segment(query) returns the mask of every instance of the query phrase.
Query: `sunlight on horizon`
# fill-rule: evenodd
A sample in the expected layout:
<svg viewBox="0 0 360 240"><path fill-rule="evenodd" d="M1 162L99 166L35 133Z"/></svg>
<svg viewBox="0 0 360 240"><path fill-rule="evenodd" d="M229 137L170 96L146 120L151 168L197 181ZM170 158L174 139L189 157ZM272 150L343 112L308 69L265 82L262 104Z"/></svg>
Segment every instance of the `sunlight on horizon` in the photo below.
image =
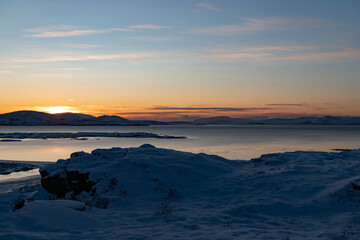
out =
<svg viewBox="0 0 360 240"><path fill-rule="evenodd" d="M75 113L79 112L72 107L68 106L51 106L49 107L36 107L37 110L43 111L52 114L63 113L72 112L70 113Z"/></svg>
<svg viewBox="0 0 360 240"><path fill-rule="evenodd" d="M45 1L0 1L0 29L3 36L0 40L0 114L27 109L51 113L76 112L95 116L108 115L117 115L125 118L173 121L185 121L198 118L223 116L236 118L259 117L360 116L360 56L359 1L345 4L340 1L296 1L289 3L285 1L224 1L216 0L199 3L192 1L141 1L110 1L106 4L97 0L85 5L83 1L72 1L64 0L59 3L44 4ZM26 16L25 21L18 16Z"/></svg>

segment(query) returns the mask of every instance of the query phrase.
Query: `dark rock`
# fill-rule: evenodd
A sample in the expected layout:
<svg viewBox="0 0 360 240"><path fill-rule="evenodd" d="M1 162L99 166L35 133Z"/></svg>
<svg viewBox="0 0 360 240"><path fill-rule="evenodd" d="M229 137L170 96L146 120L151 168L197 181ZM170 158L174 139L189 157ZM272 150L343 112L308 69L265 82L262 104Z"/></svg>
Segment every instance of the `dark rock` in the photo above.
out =
<svg viewBox="0 0 360 240"><path fill-rule="evenodd" d="M49 175L48 171L40 171L41 177L41 184L44 189L60 198L64 198L66 194L70 192L74 192L75 194L79 194L83 191L90 192L92 188L96 182L89 180L89 173L81 173L77 171L68 171L65 169L61 173L57 173L53 175Z"/></svg>
<svg viewBox="0 0 360 240"><path fill-rule="evenodd" d="M12 210L15 211L22 208L25 204L25 200L22 198L20 197L13 202Z"/></svg>
<svg viewBox="0 0 360 240"><path fill-rule="evenodd" d="M64 197L66 193L70 192L71 190L68 184L67 176L64 174L60 174L58 173L54 175L50 175L47 173L43 173L43 171L41 171L41 176L42 176L41 180L41 184L43 188L47 190L48 192L53 194L60 198Z"/></svg>
<svg viewBox="0 0 360 240"><path fill-rule="evenodd" d="M94 184L95 186L95 182L89 180L89 173L80 173L77 171L68 171L67 174L67 179L69 188L76 194L80 194L83 191L90 192L90 191Z"/></svg>
<svg viewBox="0 0 360 240"><path fill-rule="evenodd" d="M360 186L354 183L352 183L352 186L353 190L358 191L360 191Z"/></svg>

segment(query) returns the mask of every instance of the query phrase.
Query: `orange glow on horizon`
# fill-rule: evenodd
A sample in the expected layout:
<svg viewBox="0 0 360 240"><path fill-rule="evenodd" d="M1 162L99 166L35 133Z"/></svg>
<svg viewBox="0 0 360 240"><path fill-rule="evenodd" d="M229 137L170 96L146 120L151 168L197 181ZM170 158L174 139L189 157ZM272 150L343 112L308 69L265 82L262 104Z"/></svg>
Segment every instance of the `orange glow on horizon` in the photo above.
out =
<svg viewBox="0 0 360 240"><path fill-rule="evenodd" d="M37 110L49 113L51 114L64 113L68 112L75 113L80 112L69 106L51 106L49 107L36 107Z"/></svg>
<svg viewBox="0 0 360 240"><path fill-rule="evenodd" d="M88 114L96 117L104 115L116 115L131 120L146 120L169 121L190 121L195 119L211 117L225 116L235 118L290 118L314 116L323 116L327 115L338 116L344 116L348 115L355 116L359 116L360 112L356 112L352 111L353 106L356 102L340 108L335 104L330 106L326 103L319 102L315 103L301 103L291 104L285 103L244 105L240 106L232 105L176 105L170 106L148 105L143 106L139 105L135 106L113 105L74 105L70 106L62 105L43 105L27 106L4 109L3 113L14 111L31 110L53 114L66 113L66 112ZM353 112L352 115L348 113Z"/></svg>

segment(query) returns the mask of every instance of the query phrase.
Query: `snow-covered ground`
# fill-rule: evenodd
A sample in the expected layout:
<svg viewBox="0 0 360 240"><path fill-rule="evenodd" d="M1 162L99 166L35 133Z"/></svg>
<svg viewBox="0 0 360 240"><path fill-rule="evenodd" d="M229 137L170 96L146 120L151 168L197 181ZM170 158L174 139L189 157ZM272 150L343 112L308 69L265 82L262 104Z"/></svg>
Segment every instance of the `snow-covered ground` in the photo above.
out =
<svg viewBox="0 0 360 240"><path fill-rule="evenodd" d="M13 173L18 172L23 172L41 167L42 166L44 166L48 164L48 162L41 162L21 161L10 161L0 160L0 178L1 180L1 176L4 175Z"/></svg>
<svg viewBox="0 0 360 240"><path fill-rule="evenodd" d="M0 239L360 239L360 150L343 151L338 153L316 152L295 152L268 154L250 161L231 161L214 155L196 154L156 148L150 145L144 145L138 148L97 149L90 153L78 152L72 154L70 159L40 167L42 178L34 176L26 181L20 179L12 191L3 191L0 196Z"/></svg>

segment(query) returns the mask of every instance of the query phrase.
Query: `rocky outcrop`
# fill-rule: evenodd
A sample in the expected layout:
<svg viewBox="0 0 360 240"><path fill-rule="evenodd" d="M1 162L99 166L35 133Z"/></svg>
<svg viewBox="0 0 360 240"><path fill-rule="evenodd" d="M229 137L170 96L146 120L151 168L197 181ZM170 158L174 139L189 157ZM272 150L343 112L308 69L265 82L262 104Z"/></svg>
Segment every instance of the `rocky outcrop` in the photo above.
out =
<svg viewBox="0 0 360 240"><path fill-rule="evenodd" d="M89 180L89 173L81 173L77 171L67 171L65 168L64 170L52 175L45 170L40 171L41 177L41 184L44 189L60 198L64 198L67 193L72 192L77 195L84 191L89 193L92 189L96 182Z"/></svg>
<svg viewBox="0 0 360 240"><path fill-rule="evenodd" d="M48 192L54 195L58 198L77 200L83 202L88 206L94 206L105 209L110 202L123 201L124 198L129 197L147 201L149 200L164 201L181 198L184 194L197 193L203 188L207 189L207 181L215 176L217 177L229 171L236 163L216 156L211 156L203 154L195 154L156 148L148 144L145 144L138 148L123 148L101 149L94 150L91 154L83 152L74 152L68 160L59 160L57 163L46 166L40 169L42 187Z"/></svg>

